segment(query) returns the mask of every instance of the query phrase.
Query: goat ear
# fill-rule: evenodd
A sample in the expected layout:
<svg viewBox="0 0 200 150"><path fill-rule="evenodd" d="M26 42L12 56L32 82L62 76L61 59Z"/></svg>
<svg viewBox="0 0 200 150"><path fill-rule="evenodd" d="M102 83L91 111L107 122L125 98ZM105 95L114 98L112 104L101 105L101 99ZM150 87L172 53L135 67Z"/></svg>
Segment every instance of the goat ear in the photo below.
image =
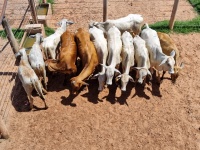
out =
<svg viewBox="0 0 200 150"><path fill-rule="evenodd" d="M89 84L83 81L82 80L82 84L88 86L89 86Z"/></svg>
<svg viewBox="0 0 200 150"><path fill-rule="evenodd" d="M16 52L18 53L15 53L15 58L16 58L21 55L20 52Z"/></svg>
<svg viewBox="0 0 200 150"><path fill-rule="evenodd" d="M150 77L150 80L152 80L152 76L150 71L147 69L147 73Z"/></svg>
<svg viewBox="0 0 200 150"><path fill-rule="evenodd" d="M134 82L134 80L129 74L129 81Z"/></svg>
<svg viewBox="0 0 200 150"><path fill-rule="evenodd" d="M107 22L102 22L101 24L104 26L109 25L109 23Z"/></svg>
<svg viewBox="0 0 200 150"><path fill-rule="evenodd" d="M109 67L105 66L107 65L101 64L99 64L107 69Z"/></svg>
<svg viewBox="0 0 200 150"><path fill-rule="evenodd" d="M185 68L184 67L184 63L182 61L179 67L181 69Z"/></svg>
<svg viewBox="0 0 200 150"><path fill-rule="evenodd" d="M41 35L41 44L44 40L44 39Z"/></svg>
<svg viewBox="0 0 200 150"><path fill-rule="evenodd" d="M168 58L167 56L161 63L159 66L163 65L167 60Z"/></svg>
<svg viewBox="0 0 200 150"><path fill-rule="evenodd" d="M92 79L97 79L99 75L100 74L96 74L92 77L90 78Z"/></svg>
<svg viewBox="0 0 200 150"><path fill-rule="evenodd" d="M121 74L119 75L115 78L115 82L118 82L121 77Z"/></svg>
<svg viewBox="0 0 200 150"><path fill-rule="evenodd" d="M58 22L54 24L56 25L54 26L58 26L56 27L60 26L60 22Z"/></svg>
<svg viewBox="0 0 200 150"><path fill-rule="evenodd" d="M93 22L93 25L96 26L100 23L98 22Z"/></svg>
<svg viewBox="0 0 200 150"><path fill-rule="evenodd" d="M134 70L138 70L142 68L140 67L133 67Z"/></svg>
<svg viewBox="0 0 200 150"><path fill-rule="evenodd" d="M73 80L70 82L73 84L75 84L75 81Z"/></svg>
<svg viewBox="0 0 200 150"><path fill-rule="evenodd" d="M175 50L173 50L170 54L170 56L174 57L175 55Z"/></svg>
<svg viewBox="0 0 200 150"><path fill-rule="evenodd" d="M73 21L69 21L69 19L66 23L70 25L73 24L75 23Z"/></svg>
<svg viewBox="0 0 200 150"><path fill-rule="evenodd" d="M29 35L30 38L35 38L37 36L35 35Z"/></svg>

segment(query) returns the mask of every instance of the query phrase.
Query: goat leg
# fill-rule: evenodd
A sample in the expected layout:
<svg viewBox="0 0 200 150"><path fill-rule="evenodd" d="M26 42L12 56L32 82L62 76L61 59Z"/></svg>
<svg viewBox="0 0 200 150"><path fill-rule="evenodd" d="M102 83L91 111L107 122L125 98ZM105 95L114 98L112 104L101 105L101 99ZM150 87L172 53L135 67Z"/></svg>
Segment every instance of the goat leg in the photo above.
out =
<svg viewBox="0 0 200 150"><path fill-rule="evenodd" d="M157 77L157 83L160 84L161 82L160 74L159 71L156 71Z"/></svg>
<svg viewBox="0 0 200 150"><path fill-rule="evenodd" d="M166 71L163 71L162 77L161 78L161 82L164 78L164 74L165 76Z"/></svg>
<svg viewBox="0 0 200 150"><path fill-rule="evenodd" d="M30 96L28 96L30 107L31 111L33 108L33 98L30 94Z"/></svg>
<svg viewBox="0 0 200 150"><path fill-rule="evenodd" d="M47 82L46 75L46 71L47 70L43 69L43 77L44 81L43 79L44 83L44 86L47 91Z"/></svg>
<svg viewBox="0 0 200 150"><path fill-rule="evenodd" d="M47 90L42 87L42 90L44 94L47 94L49 92L45 91Z"/></svg>

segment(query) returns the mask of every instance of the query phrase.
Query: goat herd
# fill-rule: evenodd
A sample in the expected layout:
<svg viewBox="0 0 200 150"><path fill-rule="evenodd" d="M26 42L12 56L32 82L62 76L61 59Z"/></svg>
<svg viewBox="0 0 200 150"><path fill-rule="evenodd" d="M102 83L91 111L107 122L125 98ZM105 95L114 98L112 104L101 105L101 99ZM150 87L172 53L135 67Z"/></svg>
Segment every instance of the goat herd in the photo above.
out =
<svg viewBox="0 0 200 150"><path fill-rule="evenodd" d="M183 63L178 66L179 51L170 36L164 33L157 32L149 27L148 24L143 25L143 19L141 15L137 14L129 14L128 16L114 20L108 20L105 22L93 22L89 24L89 30L80 28L74 33L66 30L69 25L73 24L73 22L63 18L59 23L60 27L55 32L55 33L43 39L40 33L31 36L36 37L36 40L31 49L29 55L26 54L26 49L22 48L16 53L16 57L21 56L20 64L18 70L18 74L29 100L31 110L33 107L33 101L32 92L34 88L44 101L46 109L47 108L44 95L42 95L47 93L46 66L50 72L59 72L73 76L70 80L71 86L71 94L77 94L77 93L83 85L89 85L84 81L89 78L93 79L98 78L99 85L98 90L102 91L105 85L111 85L114 75L115 77L115 82L120 81L121 89L122 91L126 91L126 86L129 81L134 82L138 82L145 85L147 75L151 81L153 71L156 70L158 82L162 80L165 73L167 70L171 76L172 82L175 82L178 75L179 70L183 68ZM77 76L77 60L79 59L82 67L80 72ZM129 74L131 69L136 70L136 74L135 81ZM93 76L93 74L98 65L99 67L99 72ZM159 71L163 71L163 74L161 78L160 77ZM59 47L59 52L57 56L56 53L57 47ZM121 72L119 69L120 62L122 67ZM145 28L141 31L142 24ZM41 81L43 81L44 87L43 86Z"/></svg>

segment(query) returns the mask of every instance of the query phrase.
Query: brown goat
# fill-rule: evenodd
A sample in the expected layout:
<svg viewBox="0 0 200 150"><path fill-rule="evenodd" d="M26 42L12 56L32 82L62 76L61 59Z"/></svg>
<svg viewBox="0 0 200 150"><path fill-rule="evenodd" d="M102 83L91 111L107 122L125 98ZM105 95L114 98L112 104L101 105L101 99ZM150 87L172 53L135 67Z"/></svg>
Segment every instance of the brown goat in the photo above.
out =
<svg viewBox="0 0 200 150"><path fill-rule="evenodd" d="M165 33L159 32L157 32L159 38L163 53L169 56L172 51L175 50L175 54L174 58L175 62L174 70L174 74L171 74L171 78L173 83L175 83L177 78L178 78L179 74L179 72L184 66L184 65L182 62L179 66L178 64L179 56L179 51L176 46L175 43L169 35ZM164 71L161 79L163 79L165 73Z"/></svg>
<svg viewBox="0 0 200 150"><path fill-rule="evenodd" d="M77 94L78 90L80 89L82 85L89 85L83 81L87 78L94 72L95 68L98 64L98 58L96 50L93 44L90 40L90 35L88 31L82 28L79 28L76 33L75 35L76 43L77 41L78 51L78 56L80 57L82 64L83 68L81 72L78 76L71 78L72 94Z"/></svg>
<svg viewBox="0 0 200 150"><path fill-rule="evenodd" d="M75 42L74 33L73 33L68 30L64 32L61 37L61 45L60 52L58 58L58 60L54 60L50 59L46 61L47 67L48 65L48 70L52 72L58 72L66 74L75 75L77 71L77 68L75 64L76 63L77 53L77 47Z"/></svg>

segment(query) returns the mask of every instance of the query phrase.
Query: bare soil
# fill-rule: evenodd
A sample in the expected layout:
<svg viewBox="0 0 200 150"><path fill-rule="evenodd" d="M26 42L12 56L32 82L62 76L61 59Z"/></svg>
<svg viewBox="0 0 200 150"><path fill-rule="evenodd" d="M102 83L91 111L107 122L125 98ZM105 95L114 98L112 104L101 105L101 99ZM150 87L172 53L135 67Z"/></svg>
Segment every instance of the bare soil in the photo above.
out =
<svg viewBox="0 0 200 150"><path fill-rule="evenodd" d="M180 53L180 62L183 61L185 66L175 84L171 83L170 77L167 73L163 82L160 86L155 82L155 76L152 83L143 87L137 84L135 87L133 83L128 84L127 91L122 93L118 87L114 84L103 90L102 92L98 93L98 80L88 80L89 86L84 88L77 97L69 96L70 84L63 85L64 75L60 74L52 75L48 73L48 93L46 96L46 102L49 107L46 111L41 108L44 106L42 101L34 92L34 105L41 109L34 111L28 111L28 104L25 92L17 78L13 87L11 95L12 99L12 107L9 117L9 122L10 140L0 141L0 149L11 150L59 150L74 149L72 150L89 149L93 150L100 149L114 149L153 150L157 149L162 150L178 150L187 149L200 150L200 144L200 75L199 64L200 56L200 34L196 33L189 34L170 34L176 43ZM119 13L124 11L123 15L130 13L142 13L146 18L147 22L158 21L162 19L158 17L162 15L156 13L157 9L160 14L166 13L169 8L170 12L173 4L171 0L168 3L163 0L159 0L141 1L134 1L138 5L137 9L133 9L131 5L132 1L123 2L117 1L111 1L109 10L110 18L121 16ZM184 20L185 18L190 19L196 16L188 2L184 0L180 2L178 14L178 19ZM80 11L80 15L76 22L81 22L71 27L73 31L81 25L87 27L88 20L83 18ZM61 9L66 4L66 10L62 10L61 16L65 17L64 11L67 11L67 5L71 2L67 0L60 4L56 3L54 9L55 17L58 12L57 9L59 4ZM84 0L83 4L88 5L92 3L88 0ZM143 6L148 3L148 10ZM58 20L54 18L54 23ZM142 10L138 9L141 5ZM151 9L156 6L155 10ZM130 74L134 75L134 71Z"/></svg>

